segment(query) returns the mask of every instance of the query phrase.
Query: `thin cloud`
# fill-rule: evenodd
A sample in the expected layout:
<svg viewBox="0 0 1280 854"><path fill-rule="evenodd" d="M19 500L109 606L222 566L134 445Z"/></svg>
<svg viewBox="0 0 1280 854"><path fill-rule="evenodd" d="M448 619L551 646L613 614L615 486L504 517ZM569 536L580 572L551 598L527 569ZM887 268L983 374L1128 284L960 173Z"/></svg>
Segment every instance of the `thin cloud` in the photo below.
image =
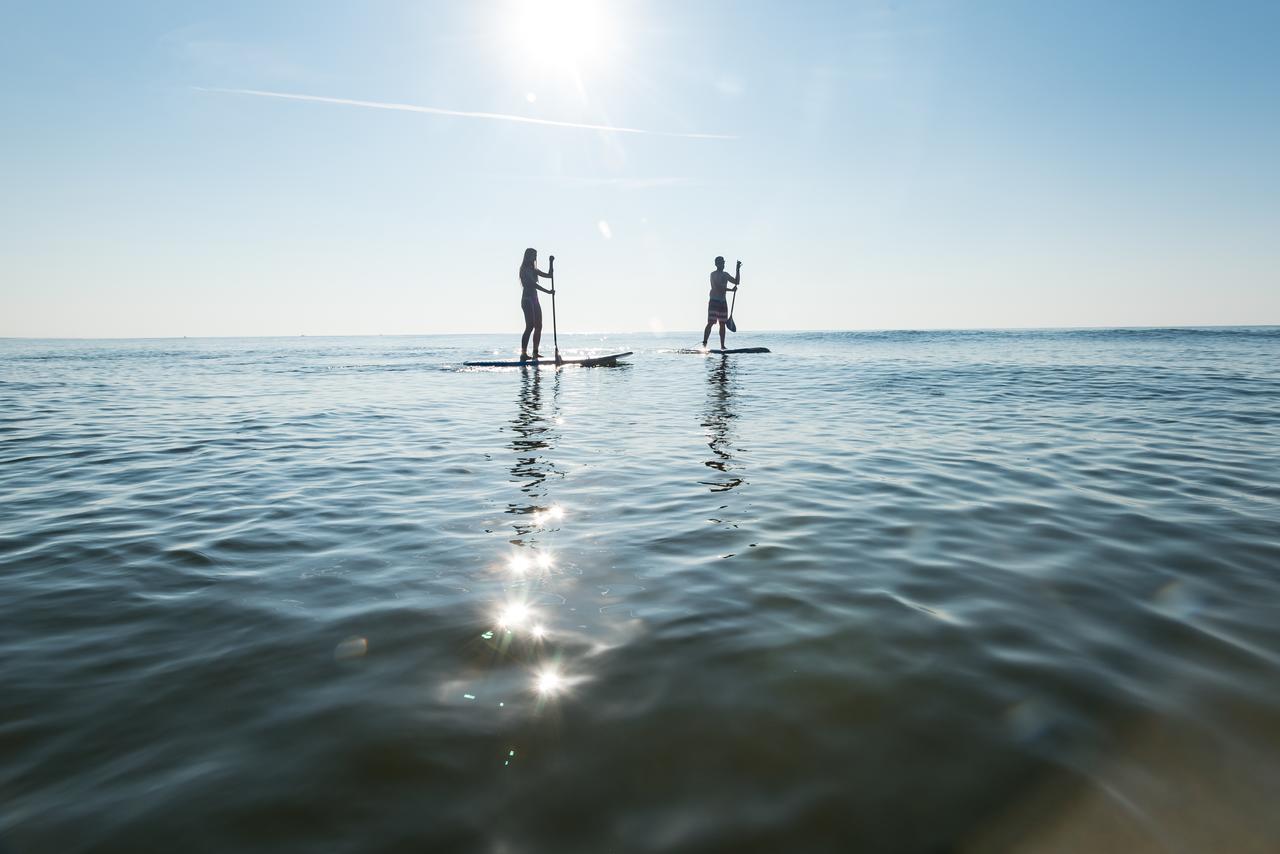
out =
<svg viewBox="0 0 1280 854"><path fill-rule="evenodd" d="M516 181L563 184L571 187L604 188L613 188L630 191L679 186L689 186L697 183L692 178L675 176L635 177L597 177L553 174L533 175L516 175L497 173L472 173L474 177L490 179L506 182Z"/></svg>
<svg viewBox="0 0 1280 854"><path fill-rule="evenodd" d="M461 111L417 105L381 102L245 89L193 87L198 91L243 95L378 109L510 122L615 133L623 133L693 139L716 139L725 140L738 138L731 135L658 131L615 126L568 122L515 115L472 111Z"/></svg>

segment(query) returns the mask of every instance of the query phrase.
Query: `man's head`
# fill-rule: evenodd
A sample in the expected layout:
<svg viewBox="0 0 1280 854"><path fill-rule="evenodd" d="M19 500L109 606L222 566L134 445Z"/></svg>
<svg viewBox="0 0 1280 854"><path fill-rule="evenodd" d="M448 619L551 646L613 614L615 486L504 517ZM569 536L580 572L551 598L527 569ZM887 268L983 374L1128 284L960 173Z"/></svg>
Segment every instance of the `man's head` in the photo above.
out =
<svg viewBox="0 0 1280 854"><path fill-rule="evenodd" d="M718 270L723 270L725 264L725 260L723 256L717 256L714 261L715 265Z"/></svg>

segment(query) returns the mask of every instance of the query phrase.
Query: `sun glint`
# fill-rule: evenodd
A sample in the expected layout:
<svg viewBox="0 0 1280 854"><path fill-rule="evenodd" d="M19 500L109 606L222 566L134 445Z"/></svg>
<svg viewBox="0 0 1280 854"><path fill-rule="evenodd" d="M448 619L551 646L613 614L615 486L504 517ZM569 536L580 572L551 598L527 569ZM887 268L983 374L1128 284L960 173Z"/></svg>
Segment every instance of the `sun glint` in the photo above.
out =
<svg viewBox="0 0 1280 854"><path fill-rule="evenodd" d="M551 668L547 668L539 673L536 680L536 688L539 694L548 695L559 693L564 688L564 679L558 672Z"/></svg>
<svg viewBox="0 0 1280 854"><path fill-rule="evenodd" d="M499 626L506 629L513 629L521 627L531 616L530 609L522 603L512 603L507 606L499 616Z"/></svg>

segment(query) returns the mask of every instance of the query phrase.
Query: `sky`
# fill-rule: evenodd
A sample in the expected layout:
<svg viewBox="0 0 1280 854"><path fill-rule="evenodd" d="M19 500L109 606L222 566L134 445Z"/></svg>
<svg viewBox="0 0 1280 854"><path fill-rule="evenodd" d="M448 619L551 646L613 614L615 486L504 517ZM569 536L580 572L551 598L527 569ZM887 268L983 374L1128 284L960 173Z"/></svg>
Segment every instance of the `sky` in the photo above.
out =
<svg viewBox="0 0 1280 854"><path fill-rule="evenodd" d="M741 0L378 2L3 2L0 23L0 337L104 337L456 333L520 331L518 267L526 245L556 256L558 320L567 333L701 330L713 256L744 262L735 313L739 327L779 330L1280 324L1280 2L905 0L770 3Z"/></svg>

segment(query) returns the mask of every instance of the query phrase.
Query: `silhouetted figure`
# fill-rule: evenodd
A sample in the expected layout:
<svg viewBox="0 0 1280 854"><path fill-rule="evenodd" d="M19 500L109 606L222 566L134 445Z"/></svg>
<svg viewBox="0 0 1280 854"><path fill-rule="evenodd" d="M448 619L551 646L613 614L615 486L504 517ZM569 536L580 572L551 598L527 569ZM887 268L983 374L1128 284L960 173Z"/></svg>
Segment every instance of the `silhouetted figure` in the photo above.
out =
<svg viewBox="0 0 1280 854"><path fill-rule="evenodd" d="M710 273L710 296L708 306L708 319L701 346L706 347L713 324L719 323L719 334L721 349L725 349L725 328L730 313L726 294L730 291L736 291L740 278L741 260L736 263L735 275L731 276L724 270L725 260L722 256L716 256L715 261L716 269ZM735 286L731 288L727 287L730 282Z"/></svg>
<svg viewBox="0 0 1280 854"><path fill-rule="evenodd" d="M538 277L551 278L554 265L554 256L550 256L549 271L544 273L536 268L537 251L533 248L526 248L519 272L519 276L523 291L521 305L525 321L525 328L522 338L520 360L529 360L528 346L530 335L533 334L533 359L539 359L539 348L542 330L542 313L538 295L539 290L549 294L555 293L552 289L544 288L537 283Z"/></svg>

